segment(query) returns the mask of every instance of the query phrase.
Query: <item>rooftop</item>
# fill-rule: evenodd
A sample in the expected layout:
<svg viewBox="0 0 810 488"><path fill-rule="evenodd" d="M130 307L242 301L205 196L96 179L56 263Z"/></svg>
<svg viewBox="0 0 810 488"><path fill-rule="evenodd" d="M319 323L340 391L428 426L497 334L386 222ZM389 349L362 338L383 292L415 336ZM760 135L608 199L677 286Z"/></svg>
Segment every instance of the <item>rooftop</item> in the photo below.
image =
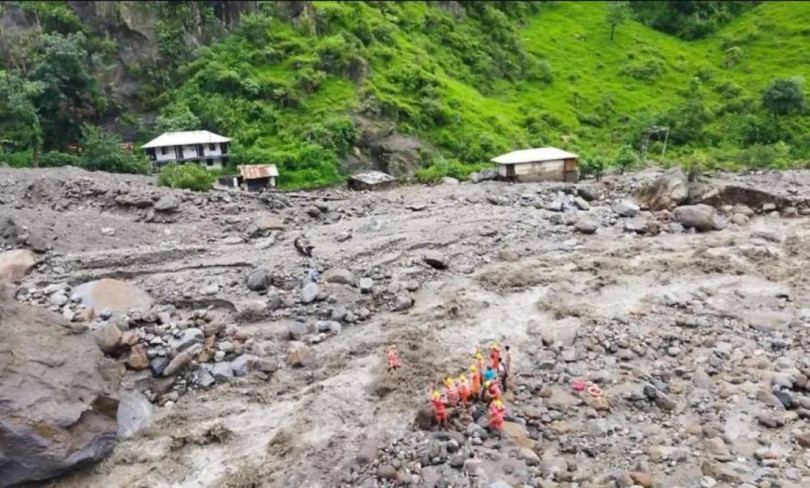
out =
<svg viewBox="0 0 810 488"><path fill-rule="evenodd" d="M392 176L382 172L376 171L367 172L353 175L349 178L360 181L366 184L371 185L390 182L396 180L396 178Z"/></svg>
<svg viewBox="0 0 810 488"><path fill-rule="evenodd" d="M231 139L205 130L199 131L168 132L161 135L142 146L142 149L154 148L159 147L216 143L223 143L231 141Z"/></svg>
<svg viewBox="0 0 810 488"><path fill-rule="evenodd" d="M548 161L573 158L578 158L578 155L553 147L538 148L519 150L504 154L490 160L500 164L513 164Z"/></svg>
<svg viewBox="0 0 810 488"><path fill-rule="evenodd" d="M276 165L272 164L256 164L254 165L239 165L238 168L240 174L244 179L249 180L273 177L278 177L279 175Z"/></svg>

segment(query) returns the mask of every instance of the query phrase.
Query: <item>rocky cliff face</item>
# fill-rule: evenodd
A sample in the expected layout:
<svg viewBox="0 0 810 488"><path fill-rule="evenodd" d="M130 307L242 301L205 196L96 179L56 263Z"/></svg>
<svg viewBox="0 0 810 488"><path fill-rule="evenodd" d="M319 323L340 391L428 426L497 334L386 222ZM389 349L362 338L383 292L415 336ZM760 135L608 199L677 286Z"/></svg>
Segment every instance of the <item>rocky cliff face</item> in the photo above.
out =
<svg viewBox="0 0 810 488"><path fill-rule="evenodd" d="M18 304L0 289L0 370L0 437L2 444L0 451L0 488L24 482L45 480L102 459L113 451L117 428L116 417L118 386L115 364L104 357L93 341L82 335L72 335L63 318L51 312Z"/></svg>

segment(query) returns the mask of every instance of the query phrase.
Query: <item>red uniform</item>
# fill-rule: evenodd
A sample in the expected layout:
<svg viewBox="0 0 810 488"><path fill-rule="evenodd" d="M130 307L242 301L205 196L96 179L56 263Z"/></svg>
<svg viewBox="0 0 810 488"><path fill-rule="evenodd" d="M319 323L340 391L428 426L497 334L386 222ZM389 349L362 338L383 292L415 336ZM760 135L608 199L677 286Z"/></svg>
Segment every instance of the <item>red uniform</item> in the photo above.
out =
<svg viewBox="0 0 810 488"><path fill-rule="evenodd" d="M434 411L434 415L437 423L442 424L447 421L447 414L445 406L445 402L440 398L435 398L432 400Z"/></svg>
<svg viewBox="0 0 810 488"><path fill-rule="evenodd" d="M500 388L497 381L492 381L487 391L487 392L490 398L490 400L495 400L500 398L501 397L501 393Z"/></svg>
<svg viewBox="0 0 810 488"><path fill-rule="evenodd" d="M471 392L470 390L469 383L466 381L459 383L458 390L459 395L462 402L465 406L468 404Z"/></svg>
<svg viewBox="0 0 810 488"><path fill-rule="evenodd" d="M496 430L500 430L503 424L504 418L506 411L503 406L498 406L493 402L489 409L489 426Z"/></svg>
<svg viewBox="0 0 810 488"><path fill-rule="evenodd" d="M490 357L493 370L494 368L497 372L499 365L499 363L500 353L498 349L491 348L493 349L490 349Z"/></svg>
<svg viewBox="0 0 810 488"><path fill-rule="evenodd" d="M387 353L388 366L389 370L397 368L402 365L394 350L388 350Z"/></svg>
<svg viewBox="0 0 810 488"><path fill-rule="evenodd" d="M448 401L451 406L456 407L458 403L459 399L459 394L457 389L455 385L450 386L446 384L444 388L446 397Z"/></svg>

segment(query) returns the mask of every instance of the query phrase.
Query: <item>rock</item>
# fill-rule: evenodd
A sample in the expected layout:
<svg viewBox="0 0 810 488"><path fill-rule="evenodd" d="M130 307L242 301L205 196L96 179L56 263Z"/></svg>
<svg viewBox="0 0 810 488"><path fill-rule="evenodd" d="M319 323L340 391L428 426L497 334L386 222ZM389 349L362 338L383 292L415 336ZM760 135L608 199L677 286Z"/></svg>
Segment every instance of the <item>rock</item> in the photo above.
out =
<svg viewBox="0 0 810 488"><path fill-rule="evenodd" d="M714 219L716 214L715 208L711 206L703 204L696 205L688 205L677 207L673 212L673 218L687 228L693 228L699 232L706 232L715 229L715 223Z"/></svg>
<svg viewBox="0 0 810 488"><path fill-rule="evenodd" d="M173 376L182 372L190 363L192 359L192 356L189 351L183 351L178 354L173 358L162 372L162 376L166 377L169 376Z"/></svg>
<svg viewBox="0 0 810 488"><path fill-rule="evenodd" d="M287 329L289 338L293 340L299 340L308 333L308 329L306 323L301 321L294 321L288 325Z"/></svg>
<svg viewBox="0 0 810 488"><path fill-rule="evenodd" d="M150 360L149 367L150 371L154 377L159 377L163 372L166 368L170 362L169 358L165 356L156 356Z"/></svg>
<svg viewBox="0 0 810 488"><path fill-rule="evenodd" d="M176 210L179 206L179 202L177 198L172 195L163 195L158 201L154 203L153 207L155 211L162 212L170 212Z"/></svg>
<svg viewBox="0 0 810 488"><path fill-rule="evenodd" d="M563 209L564 203L562 199L556 199L544 206L545 209L552 212L561 212Z"/></svg>
<svg viewBox="0 0 810 488"><path fill-rule="evenodd" d="M189 348L195 344L202 344L205 339L205 336L202 330L198 328L189 328L182 331L178 337L173 337L169 338L168 343L171 348L177 351L183 351Z"/></svg>
<svg viewBox="0 0 810 488"><path fill-rule="evenodd" d="M136 390L126 392L121 396L117 411L117 437L123 439L131 438L141 431L147 428L151 423L154 407L150 401L140 392Z"/></svg>
<svg viewBox="0 0 810 488"><path fill-rule="evenodd" d="M668 227L669 232L675 234L684 232L684 226L677 222L671 222Z"/></svg>
<svg viewBox="0 0 810 488"><path fill-rule="evenodd" d="M352 233L349 231L342 231L335 236L335 240L338 242L344 242L352 238Z"/></svg>
<svg viewBox="0 0 810 488"><path fill-rule="evenodd" d="M94 331L93 335L97 345L105 354L112 354L118 349L121 344L122 338L122 332L115 324L109 323L103 325Z"/></svg>
<svg viewBox="0 0 810 488"><path fill-rule="evenodd" d="M254 363L257 358L248 354L244 354L231 361L230 366L235 377L243 377L247 375L251 370Z"/></svg>
<svg viewBox="0 0 810 488"><path fill-rule="evenodd" d="M586 200L582 197L574 197L573 202L574 206L580 210L584 211L588 211L590 208L590 206Z"/></svg>
<svg viewBox="0 0 810 488"><path fill-rule="evenodd" d="M112 312L124 312L135 309L140 310L149 310L153 302L152 298L145 292L139 288L126 282L107 278L82 284L72 289L71 297L77 297L85 307L92 308L98 314L106 309Z"/></svg>
<svg viewBox="0 0 810 488"><path fill-rule="evenodd" d="M272 277L270 270L264 267L260 267L251 272L247 279L247 286L250 291L262 291L267 289L270 284Z"/></svg>
<svg viewBox="0 0 810 488"><path fill-rule="evenodd" d="M145 346L138 344L131 348L130 352L125 364L130 369L138 371L146 369L149 367L150 363Z"/></svg>
<svg viewBox="0 0 810 488"><path fill-rule="evenodd" d="M795 435L795 439L798 445L806 449L810 449L810 432L804 432Z"/></svg>
<svg viewBox="0 0 810 488"><path fill-rule="evenodd" d="M320 291L317 284L311 282L306 285L302 288L301 295L301 303L308 304L316 300Z"/></svg>
<svg viewBox="0 0 810 488"><path fill-rule="evenodd" d="M361 465L365 465L370 463L376 458L378 450L380 446L380 441L376 439L367 439L361 446L356 456L356 461Z"/></svg>
<svg viewBox="0 0 810 488"><path fill-rule="evenodd" d="M116 417L119 376L115 362L105 358L96 345L85 336L66 334L67 322L58 314L18 303L0 290L0 372L0 447L0 487L25 483L41 487L46 480L100 461L112 452L115 445L117 426Z"/></svg>
<svg viewBox="0 0 810 488"><path fill-rule="evenodd" d="M427 251L423 257L425 262L430 266L436 269L443 270L448 268L448 264L446 258L440 253L436 251Z"/></svg>
<svg viewBox="0 0 810 488"><path fill-rule="evenodd" d="M345 306L335 306L330 312L330 318L335 321L340 321L345 319L349 313Z"/></svg>
<svg viewBox="0 0 810 488"><path fill-rule="evenodd" d="M763 213L768 213L777 210L777 206L775 203L771 202L767 202L762 204L761 208Z"/></svg>
<svg viewBox="0 0 810 488"><path fill-rule="evenodd" d="M741 214L745 216L750 218L750 217L754 216L755 212L751 208L746 205L740 204L736 204L738 205L734 205L731 211L732 214Z"/></svg>
<svg viewBox="0 0 810 488"><path fill-rule="evenodd" d="M642 472L631 472L629 475L631 479L635 482L635 484L640 486L644 488L652 488L653 486L652 478L649 474Z"/></svg>
<svg viewBox="0 0 810 488"><path fill-rule="evenodd" d="M673 400L667 395L659 391L656 396L653 400L656 405L660 409L664 411L672 411L677 407L677 403Z"/></svg>
<svg viewBox="0 0 810 488"><path fill-rule="evenodd" d="M764 412L764 413L759 414L757 418L760 425L770 428L775 428L779 427L784 424L784 420L779 417L773 413Z"/></svg>
<svg viewBox="0 0 810 488"><path fill-rule="evenodd" d="M730 217L730 222L731 222L739 226L743 226L748 224L749 220L748 216L742 213L735 213Z"/></svg>
<svg viewBox="0 0 810 488"><path fill-rule="evenodd" d="M237 236L229 236L223 239L222 238L222 243L226 245L235 245L243 243L244 241L241 237Z"/></svg>
<svg viewBox="0 0 810 488"><path fill-rule="evenodd" d="M642 217L635 217L624 222L624 230L627 232L632 232L640 234L644 234L648 232L649 229L647 220Z"/></svg>
<svg viewBox="0 0 810 488"><path fill-rule="evenodd" d="M323 276L323 282L330 283L346 285L355 285L355 276L350 270L341 268L334 268L326 271Z"/></svg>
<svg viewBox="0 0 810 488"><path fill-rule="evenodd" d="M68 298L62 293L55 293L49 298L49 302L53 305L58 307L62 307L64 305L68 302Z"/></svg>
<svg viewBox="0 0 810 488"><path fill-rule="evenodd" d="M443 177L441 181L443 183L442 184L454 186L459 184L459 180L456 179L451 177Z"/></svg>
<svg viewBox="0 0 810 488"><path fill-rule="evenodd" d="M642 186L637 197L640 202L645 205L651 210L669 210L685 201L689 194L688 178L681 168L676 167L669 169L652 181L647 183Z"/></svg>
<svg viewBox="0 0 810 488"><path fill-rule="evenodd" d="M216 381L225 382L232 380L234 378L233 369L231 363L225 362L218 362L211 366L210 372Z"/></svg>
<svg viewBox="0 0 810 488"><path fill-rule="evenodd" d="M312 363L313 357L311 350L305 346L297 346L290 349L288 360L290 366L298 368L307 366Z"/></svg>
<svg viewBox="0 0 810 488"><path fill-rule="evenodd" d="M612 207L613 212L617 214L622 217L634 217L639 213L640 209L638 205L631 201L627 200L623 200Z"/></svg>
<svg viewBox="0 0 810 488"><path fill-rule="evenodd" d="M786 391L782 390L778 390L773 392L779 401L785 408L789 410L795 408L796 404L792 395Z"/></svg>
<svg viewBox="0 0 810 488"><path fill-rule="evenodd" d="M8 251L0 252L0 283L5 282L12 282L22 279L33 268L37 261L36 256L32 251L19 249Z"/></svg>
<svg viewBox="0 0 810 488"><path fill-rule="evenodd" d="M270 231L280 231L285 229L285 223L280 219L271 215L264 215L254 220L252 224L255 228L255 232L258 233L264 234Z"/></svg>
<svg viewBox="0 0 810 488"><path fill-rule="evenodd" d="M374 281L370 278L362 278L359 282L359 286L361 293L371 293L374 285Z"/></svg>
<svg viewBox="0 0 810 488"><path fill-rule="evenodd" d="M389 464L383 464L378 467L377 472L377 477L388 480L393 481L397 479L397 472L395 468Z"/></svg>
<svg viewBox="0 0 810 488"><path fill-rule="evenodd" d="M216 382L216 380L209 370L204 367L201 367L196 369L192 375L192 382L199 387L204 389L213 386Z"/></svg>
<svg viewBox="0 0 810 488"><path fill-rule="evenodd" d="M342 328L340 322L334 321L318 321L315 325L317 331L321 333L332 333L339 334Z"/></svg>
<svg viewBox="0 0 810 488"><path fill-rule="evenodd" d="M579 232L585 234L594 234L597 230L599 226L598 222L592 219L579 219L575 225L575 229Z"/></svg>
<svg viewBox="0 0 810 488"><path fill-rule="evenodd" d="M586 186L578 186L577 189L577 194L584 199L589 202L594 201L599 199L599 191L594 188Z"/></svg>
<svg viewBox="0 0 810 488"><path fill-rule="evenodd" d="M396 299L393 309L395 311L403 311L408 309L412 307L415 301L408 295L398 295Z"/></svg>
<svg viewBox="0 0 810 488"><path fill-rule="evenodd" d="M794 218L798 216L799 215L798 210L796 207L790 206L791 207L787 207L782 210L781 215L784 218Z"/></svg>

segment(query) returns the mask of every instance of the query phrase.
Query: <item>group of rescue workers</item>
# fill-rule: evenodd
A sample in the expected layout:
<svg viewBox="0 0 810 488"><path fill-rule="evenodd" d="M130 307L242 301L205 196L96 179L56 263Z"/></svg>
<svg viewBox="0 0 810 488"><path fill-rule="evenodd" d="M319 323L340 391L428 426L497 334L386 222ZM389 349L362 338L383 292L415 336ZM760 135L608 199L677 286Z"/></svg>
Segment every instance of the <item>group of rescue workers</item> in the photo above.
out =
<svg viewBox="0 0 810 488"><path fill-rule="evenodd" d="M479 348L475 353L473 363L467 370L468 375L463 373L456 377L447 376L439 388L433 390L431 399L435 422L441 428L446 428L448 424L448 406L452 413L458 413L462 416L470 416L468 408L480 401L488 406L489 426L495 430L500 430L506 414L506 410L501 393L508 391L512 363L510 347L506 344L502 358L500 346L494 342L489 347L487 359ZM391 373L403 365L396 354L396 349L393 345L387 350L388 370Z"/></svg>

